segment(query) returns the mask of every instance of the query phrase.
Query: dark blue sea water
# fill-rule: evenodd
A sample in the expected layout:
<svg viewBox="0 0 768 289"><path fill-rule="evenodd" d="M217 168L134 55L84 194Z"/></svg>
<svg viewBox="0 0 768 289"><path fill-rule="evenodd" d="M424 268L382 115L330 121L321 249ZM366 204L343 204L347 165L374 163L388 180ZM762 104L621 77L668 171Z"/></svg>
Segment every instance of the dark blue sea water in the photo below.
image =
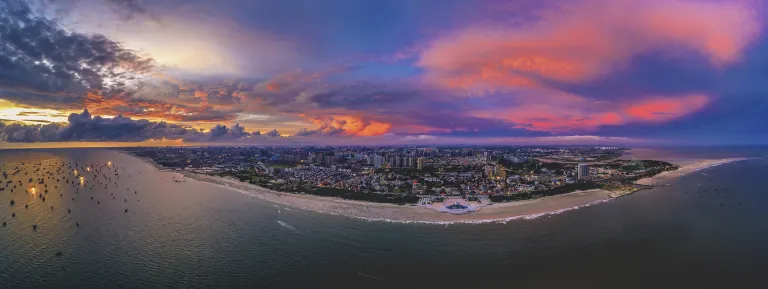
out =
<svg viewBox="0 0 768 289"><path fill-rule="evenodd" d="M0 229L0 288L164 288L187 287L257 288L703 288L765 288L768 269L768 160L756 159L709 168L674 181L670 186L644 191L606 203L531 220L518 220L503 224L472 224L441 225L370 222L285 208L237 192L189 179L178 184L173 172L159 172L135 158L108 150L0 150L0 162L6 172L16 165L30 174L9 176L16 183L32 178L32 163L91 163L111 161L121 177L108 186L50 188L45 201L23 190L0 191L0 219L8 224ZM86 186L99 178L85 174Z"/></svg>

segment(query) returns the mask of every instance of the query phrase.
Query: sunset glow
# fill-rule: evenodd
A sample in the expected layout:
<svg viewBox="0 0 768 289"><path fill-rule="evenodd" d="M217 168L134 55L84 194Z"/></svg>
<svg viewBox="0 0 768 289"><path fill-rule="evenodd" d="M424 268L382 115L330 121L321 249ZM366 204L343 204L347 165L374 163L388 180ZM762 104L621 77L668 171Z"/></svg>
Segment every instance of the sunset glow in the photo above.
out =
<svg viewBox="0 0 768 289"><path fill-rule="evenodd" d="M0 0L0 288L441 288L760 288L768 256L759 245L767 242L768 132L768 0Z"/></svg>
<svg viewBox="0 0 768 289"><path fill-rule="evenodd" d="M208 1L186 1L182 10L165 1L68 1L66 6L57 2L7 0L30 8L21 14L6 14L19 19L5 24L4 30L23 35L30 26L25 19L46 19L47 42L58 44L61 51L81 47L104 52L97 64L86 51L61 63L52 51L42 55L31 33L4 55L25 72L0 81L0 139L9 147L75 146L180 145L215 143L266 144L438 143L525 138L562 137L588 133L595 136L679 142L693 141L704 131L736 142L763 142L766 136L748 132L768 125L768 118L758 112L768 105L758 75L763 64L765 20L762 0L588 0L566 1L472 1L423 5L397 0L363 9L340 0L305 11L296 11L270 1L223 0L215 6ZM70 31L83 39L79 47L64 40ZM749 117L745 127L738 119Z"/></svg>

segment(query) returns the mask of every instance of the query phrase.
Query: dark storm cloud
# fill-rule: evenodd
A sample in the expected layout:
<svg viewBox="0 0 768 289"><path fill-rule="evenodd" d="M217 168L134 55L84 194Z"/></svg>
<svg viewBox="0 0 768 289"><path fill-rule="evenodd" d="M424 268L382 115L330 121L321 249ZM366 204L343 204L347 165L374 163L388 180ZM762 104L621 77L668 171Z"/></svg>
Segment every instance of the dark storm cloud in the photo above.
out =
<svg viewBox="0 0 768 289"><path fill-rule="evenodd" d="M276 130L278 129L273 129L273 130L266 133L264 135L272 137L279 137L280 135L280 133Z"/></svg>
<svg viewBox="0 0 768 289"><path fill-rule="evenodd" d="M123 47L120 43L111 40L102 35L87 35L65 30L56 23L36 14L26 2L17 0L5 0L0 3L0 44L0 88L4 98L23 104L40 105L42 101L72 103L66 98L76 98L82 96L88 91L96 91L106 94L121 93L126 90L126 83L135 79L135 75L149 72L153 67L153 60Z"/></svg>
<svg viewBox="0 0 768 289"><path fill-rule="evenodd" d="M335 127L327 123L323 123L319 128L313 130L309 130L305 128L300 129L294 136L331 136L344 134L345 130L341 127Z"/></svg>
<svg viewBox="0 0 768 289"><path fill-rule="evenodd" d="M310 136L315 135L318 133L317 130L309 130L305 128L301 128L296 134L295 132L295 136Z"/></svg>
<svg viewBox="0 0 768 289"><path fill-rule="evenodd" d="M228 140L237 140L246 138L252 135L251 133L245 131L245 128L238 123L230 128L226 126L221 124L217 125L208 132L208 138L211 140L227 139ZM254 135L261 135L259 133Z"/></svg>
<svg viewBox="0 0 768 289"><path fill-rule="evenodd" d="M75 141L108 141L135 142L153 139L182 139L186 141L196 141L200 142L213 141L238 141L261 135L259 133L247 133L244 127L237 124L229 128L223 125L218 125L207 132L202 132L187 126L164 122L155 122L142 119L136 120L119 115L113 118L103 118L99 116L93 116L86 110L79 114L71 114L68 118L68 123L64 124L51 123L43 125L30 125L15 123L7 124L0 122L0 141L15 142L52 142ZM266 134L268 136L279 136L276 129Z"/></svg>

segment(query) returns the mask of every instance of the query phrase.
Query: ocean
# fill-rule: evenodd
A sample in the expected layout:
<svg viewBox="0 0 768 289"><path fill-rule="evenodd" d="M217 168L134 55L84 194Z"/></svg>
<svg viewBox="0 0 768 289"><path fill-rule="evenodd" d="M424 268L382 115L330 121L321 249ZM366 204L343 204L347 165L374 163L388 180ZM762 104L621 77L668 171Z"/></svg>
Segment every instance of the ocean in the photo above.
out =
<svg viewBox="0 0 768 289"><path fill-rule="evenodd" d="M762 158L731 163L705 169L672 181L669 186L659 187L607 202L554 215L489 224L409 224L362 220L293 209L214 185L180 177L174 172L160 172L140 160L113 150L62 149L58 150L0 150L0 163L8 174L17 165L23 172L8 178L27 187L34 163L76 162L83 164L112 162L120 177L105 173L112 179L105 190L105 181L91 189L87 186L99 178L85 173L85 185L50 188L45 201L23 190L0 191L0 220L8 223L0 229L0 288L437 288L765 288L764 273L768 271L768 209L768 160ZM748 156L764 156L767 150L751 149Z"/></svg>

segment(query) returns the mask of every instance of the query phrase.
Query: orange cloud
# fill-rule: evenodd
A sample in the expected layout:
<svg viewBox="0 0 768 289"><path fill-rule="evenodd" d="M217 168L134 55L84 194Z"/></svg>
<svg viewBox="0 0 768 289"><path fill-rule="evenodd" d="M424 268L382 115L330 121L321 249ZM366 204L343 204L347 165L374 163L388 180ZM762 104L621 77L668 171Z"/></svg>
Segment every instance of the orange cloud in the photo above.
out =
<svg viewBox="0 0 768 289"><path fill-rule="evenodd" d="M741 1L641 0L584 0L551 10L560 12L543 14L535 24L512 27L507 25L471 27L438 39L422 51L418 64L426 70L426 81L452 89L458 88L478 92L491 92L496 90L539 85L544 80L574 83L593 79L627 63L633 55L645 52L668 50L681 47L698 52L708 57L713 65L722 66L739 60L743 51L760 33L760 24L750 6Z"/></svg>
<svg viewBox="0 0 768 289"><path fill-rule="evenodd" d="M392 126L391 124L377 121L366 120L359 116L343 115L338 115L329 117L311 119L312 122L320 126L318 130L320 133L329 134L336 132L341 132L347 135L354 136L375 136L384 134L388 132Z"/></svg>
<svg viewBox="0 0 768 289"><path fill-rule="evenodd" d="M691 95L680 98L654 98L646 100L636 104L631 105L624 110L630 116L643 121L654 122L665 121L683 116L700 109L709 103L709 98L703 95Z"/></svg>
<svg viewBox="0 0 768 289"><path fill-rule="evenodd" d="M202 98L206 98L208 97L208 93L204 91L195 91L194 94L195 97Z"/></svg>
<svg viewBox="0 0 768 289"><path fill-rule="evenodd" d="M281 91L304 84L317 82L318 81L329 75L342 72L348 69L347 67L333 67L329 69L317 72L311 73L298 69L279 74L263 82L256 85L256 91L265 90L269 92L277 92Z"/></svg>
<svg viewBox="0 0 768 289"><path fill-rule="evenodd" d="M201 106L206 106L209 104L208 93L204 91L195 91L194 94L194 96L201 99Z"/></svg>
<svg viewBox="0 0 768 289"><path fill-rule="evenodd" d="M460 128L450 129L442 128L438 128L429 126L414 124L405 124L403 125L398 125L399 131L410 134L414 134L437 133L447 133L453 130L461 130Z"/></svg>
<svg viewBox="0 0 768 289"><path fill-rule="evenodd" d="M279 90L279 85L276 83L268 83L267 85L266 83L266 88L268 91L275 92Z"/></svg>
<svg viewBox="0 0 768 289"><path fill-rule="evenodd" d="M109 97L105 97L99 94L89 92L86 96L84 103L85 108L95 115L118 115L147 118L155 120L172 121L180 121L193 120L201 122L215 122L233 120L235 115L223 112L212 111L209 106L192 107L155 101L136 99L119 96Z"/></svg>
<svg viewBox="0 0 768 289"><path fill-rule="evenodd" d="M598 107L587 101L574 101L563 103L541 104L525 104L503 109L469 112L474 116L483 118L500 119L512 123L515 128L537 131L557 133L570 132L587 132L594 131L601 127L619 125L630 123L654 123L672 120L695 112L703 108L710 102L708 96L695 94L675 97L653 97L622 104L611 103Z"/></svg>

